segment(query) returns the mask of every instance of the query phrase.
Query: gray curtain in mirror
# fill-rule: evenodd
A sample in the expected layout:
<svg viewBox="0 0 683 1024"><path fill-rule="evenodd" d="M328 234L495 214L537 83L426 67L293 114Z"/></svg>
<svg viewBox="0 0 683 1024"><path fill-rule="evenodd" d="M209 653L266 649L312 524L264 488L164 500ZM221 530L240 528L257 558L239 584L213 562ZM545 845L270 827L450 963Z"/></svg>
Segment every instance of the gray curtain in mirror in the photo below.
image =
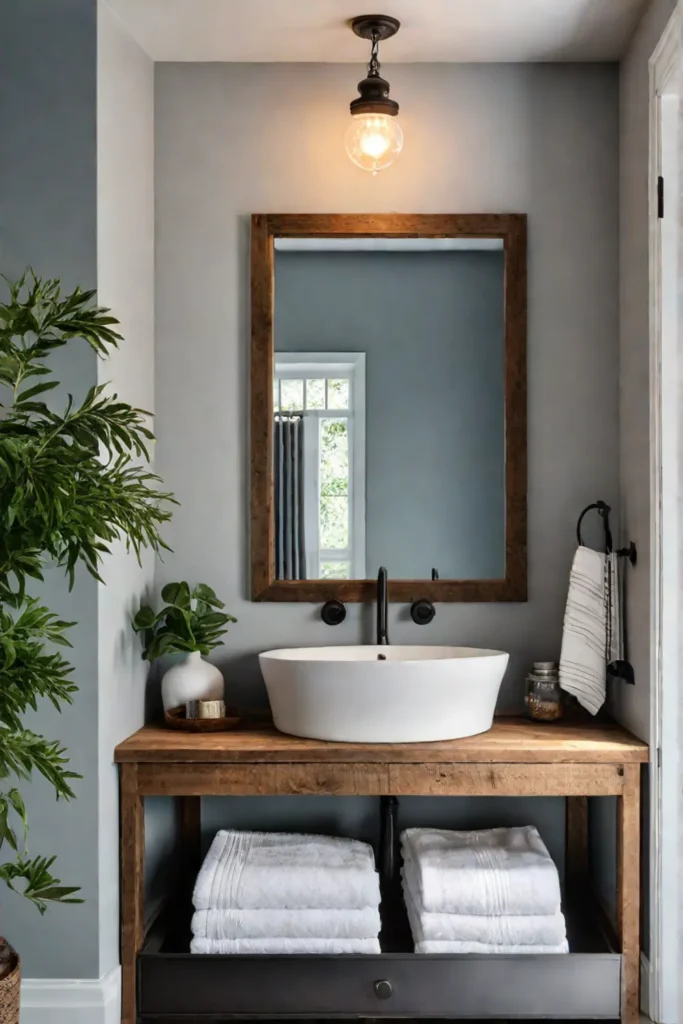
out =
<svg viewBox="0 0 683 1024"><path fill-rule="evenodd" d="M276 414L274 429L274 493L275 515L275 564L276 578L282 580L295 580L306 579L304 532L304 449L303 442L304 428L303 415L284 416Z"/></svg>

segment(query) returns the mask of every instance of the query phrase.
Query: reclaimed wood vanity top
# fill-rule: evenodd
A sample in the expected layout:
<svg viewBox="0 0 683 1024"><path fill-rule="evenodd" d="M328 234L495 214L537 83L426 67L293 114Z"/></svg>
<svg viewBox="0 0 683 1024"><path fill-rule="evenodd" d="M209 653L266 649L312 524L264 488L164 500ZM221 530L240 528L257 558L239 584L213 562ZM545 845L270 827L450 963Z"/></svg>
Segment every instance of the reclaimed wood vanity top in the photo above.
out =
<svg viewBox="0 0 683 1024"><path fill-rule="evenodd" d="M227 732L200 734L170 729L162 723L147 725L116 747L115 762L157 763L161 762L206 763L301 763L424 764L479 763L532 764L547 763L622 764L647 762L649 757L647 745L611 720L569 719L556 723L540 724L516 717L496 717L491 731L462 739L424 743L384 744L341 743L298 738L281 733L264 717L245 718L236 729Z"/></svg>

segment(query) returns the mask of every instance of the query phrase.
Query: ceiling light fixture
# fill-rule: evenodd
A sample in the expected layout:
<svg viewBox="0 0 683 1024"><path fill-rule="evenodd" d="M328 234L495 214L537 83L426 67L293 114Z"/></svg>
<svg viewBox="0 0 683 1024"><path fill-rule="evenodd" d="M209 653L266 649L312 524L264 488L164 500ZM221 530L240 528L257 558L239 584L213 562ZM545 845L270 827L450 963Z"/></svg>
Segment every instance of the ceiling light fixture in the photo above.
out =
<svg viewBox="0 0 683 1024"><path fill-rule="evenodd" d="M367 77L358 84L359 96L350 103L352 121L346 133L345 142L347 154L357 166L374 174L390 165L401 151L403 143L403 132L396 118L399 110L398 103L389 98L390 83L381 77L378 55L379 42L395 35L401 24L396 18L382 15L366 15L354 18L350 24L355 34L371 41L371 54Z"/></svg>

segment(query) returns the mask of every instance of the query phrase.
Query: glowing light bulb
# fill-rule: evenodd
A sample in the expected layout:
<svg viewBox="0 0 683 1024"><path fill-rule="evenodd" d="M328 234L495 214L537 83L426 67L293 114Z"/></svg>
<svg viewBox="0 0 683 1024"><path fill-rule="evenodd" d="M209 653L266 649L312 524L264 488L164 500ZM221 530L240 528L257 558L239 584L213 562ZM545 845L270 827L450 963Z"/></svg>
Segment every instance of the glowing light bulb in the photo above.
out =
<svg viewBox="0 0 683 1024"><path fill-rule="evenodd" d="M353 116L345 137L346 153L357 166L374 174L390 165L401 151L403 143L403 132L395 117L384 114L358 114Z"/></svg>

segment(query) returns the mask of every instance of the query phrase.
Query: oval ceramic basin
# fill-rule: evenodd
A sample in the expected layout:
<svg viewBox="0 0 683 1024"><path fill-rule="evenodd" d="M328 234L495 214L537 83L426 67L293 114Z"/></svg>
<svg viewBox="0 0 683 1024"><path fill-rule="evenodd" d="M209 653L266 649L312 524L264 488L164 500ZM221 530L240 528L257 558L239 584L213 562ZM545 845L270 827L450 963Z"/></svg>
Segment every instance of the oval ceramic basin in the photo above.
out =
<svg viewBox="0 0 683 1024"><path fill-rule="evenodd" d="M500 651L448 646L376 646L370 645L272 650L259 655L276 727L281 731L303 737L342 742L391 743L420 742L460 738L487 731L491 727L497 696L510 655Z"/></svg>

